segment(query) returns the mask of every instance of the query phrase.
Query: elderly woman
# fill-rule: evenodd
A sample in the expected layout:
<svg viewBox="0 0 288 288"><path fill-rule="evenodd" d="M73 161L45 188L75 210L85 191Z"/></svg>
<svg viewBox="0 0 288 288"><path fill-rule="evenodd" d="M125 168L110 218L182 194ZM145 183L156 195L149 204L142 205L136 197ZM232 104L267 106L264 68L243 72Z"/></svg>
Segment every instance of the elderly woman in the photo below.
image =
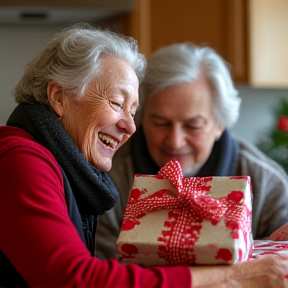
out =
<svg viewBox="0 0 288 288"><path fill-rule="evenodd" d="M115 243L118 235L122 217L135 174L156 174L164 164L172 159L176 159L180 162L185 176L214 176L247 175L251 176L253 191L253 205L252 228L254 239L259 239L267 237L275 230L287 222L288 208L288 177L280 166L268 158L256 148L245 141L232 137L229 130L237 120L239 112L240 100L234 87L228 68L222 58L209 47L198 47L190 43L180 43L161 48L152 55L149 61L145 77L140 87L140 110L136 115L139 126L136 132L127 143L118 151L113 159L113 166L109 174L120 193L121 202L113 209L100 218L97 242L99 256L103 258L110 258L115 256Z"/></svg>
<svg viewBox="0 0 288 288"><path fill-rule="evenodd" d="M0 170L1 180L0 203L0 286L15 287L27 284L30 287L115 287L120 283L125 287L156 287L166 287L170 282L177 286L176 275L182 274L179 284L190 288L191 277L189 269L185 267L170 269L159 268L147 270L134 266L122 266L115 261L103 262L93 256L97 216L112 208L120 196L105 173L111 168L113 154L135 131L134 116L138 106L138 87L147 63L144 56L138 53L136 43L108 31L102 31L83 26L64 30L48 44L45 48L28 66L21 80L16 88L15 97L19 104L13 112L5 126L0 128Z"/></svg>
<svg viewBox="0 0 288 288"><path fill-rule="evenodd" d="M199 287L210 285L217 287L234 283L242 287L253 284L253 287L263 287L263 275L270 273L269 267L275 267L276 275L268 274L267 279L279 287L285 287L284 277L287 260L277 263L272 257L230 267L210 267L194 270L188 267L157 267L146 269L133 265L121 265L116 260L102 261L93 256L97 216L112 208L118 198L118 193L105 173L111 168L112 158L115 152L135 131L134 117L138 104L138 88L145 66L145 60L137 51L137 46L133 40L126 41L123 37L107 31L102 31L88 27L73 27L60 32L28 66L16 89L15 97L19 104L10 117L6 126L0 127L0 170L1 180L0 203L0 287L7 287L148 287L193 287ZM245 279L254 266L261 270L256 278ZM214 273L215 278L205 277L206 273Z"/></svg>

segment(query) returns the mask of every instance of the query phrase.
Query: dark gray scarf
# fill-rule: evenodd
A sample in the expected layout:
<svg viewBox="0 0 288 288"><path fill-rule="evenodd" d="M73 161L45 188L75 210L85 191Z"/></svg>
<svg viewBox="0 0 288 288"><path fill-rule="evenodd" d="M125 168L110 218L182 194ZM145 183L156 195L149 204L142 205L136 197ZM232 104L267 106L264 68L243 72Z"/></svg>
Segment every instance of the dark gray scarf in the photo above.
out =
<svg viewBox="0 0 288 288"><path fill-rule="evenodd" d="M100 171L88 163L81 152L80 153L76 146L58 119L57 116L49 106L38 102L29 103L23 102L16 107L8 120L7 125L17 127L29 132L36 140L39 143L48 149L53 155L58 163L64 171L72 188L81 216L84 214L99 215L112 208L118 200L119 196L118 192L112 182L104 172Z"/></svg>
<svg viewBox="0 0 288 288"><path fill-rule="evenodd" d="M45 147L53 154L61 169L65 186L65 193L69 215L77 230L82 239L84 235L87 247L93 256L94 251L95 235L97 216L112 208L115 204L119 197L118 193L112 182L105 173L100 171L88 163L84 157L79 151L72 140L66 132L53 110L49 106L36 102L31 103L23 103L19 104L8 119L7 126L12 126L20 128L31 134L37 141ZM0 286L15 287L28 287L26 282L4 254L0 251ZM75 197L77 204L76 208L70 202L74 203L75 200L72 200L71 195ZM78 223L78 217L80 211L82 222ZM68 189L65 185L69 182ZM73 194L70 195L71 187ZM83 231L79 231L81 228L81 223ZM70 192L67 194L67 188Z"/></svg>

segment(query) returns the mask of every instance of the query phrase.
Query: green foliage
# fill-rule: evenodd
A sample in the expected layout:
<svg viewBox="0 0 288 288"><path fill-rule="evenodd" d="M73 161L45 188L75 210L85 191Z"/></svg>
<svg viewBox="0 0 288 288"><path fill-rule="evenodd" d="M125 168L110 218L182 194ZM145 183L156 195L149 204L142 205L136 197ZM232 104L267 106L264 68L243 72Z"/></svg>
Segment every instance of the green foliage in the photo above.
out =
<svg viewBox="0 0 288 288"><path fill-rule="evenodd" d="M283 131L279 129L278 124L279 117L284 116L288 116L288 98L282 98L277 105L274 110L275 119L273 127L269 130L267 135L263 135L257 144L257 147L268 156L280 164L285 170L288 174L288 131Z"/></svg>

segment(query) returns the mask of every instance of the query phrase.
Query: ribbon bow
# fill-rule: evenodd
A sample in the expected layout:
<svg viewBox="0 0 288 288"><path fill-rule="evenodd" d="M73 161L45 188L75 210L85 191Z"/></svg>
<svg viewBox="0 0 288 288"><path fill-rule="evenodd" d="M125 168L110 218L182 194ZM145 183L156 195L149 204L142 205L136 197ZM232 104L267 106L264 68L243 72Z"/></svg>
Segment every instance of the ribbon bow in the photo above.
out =
<svg viewBox="0 0 288 288"><path fill-rule="evenodd" d="M179 198L179 205L185 207L189 208L190 212L194 218L201 222L205 219L206 220L210 220L213 225L216 225L223 216L228 206L220 199L212 198L211 196L207 195L211 187L206 184L211 181L213 177L208 177L204 178L196 177L185 178L183 177L180 163L178 161L172 160L165 165L159 172L158 174L170 180L172 184L176 187Z"/></svg>
<svg viewBox="0 0 288 288"><path fill-rule="evenodd" d="M178 197L171 196L169 189L162 189L149 196L141 199L140 196L143 192L136 188L131 191L131 195L124 216L124 221L135 217L140 218L144 216L148 212L160 210L186 210L197 222L201 222L204 220L210 220L213 225L216 225L223 216L227 208L224 201L221 199L216 199L206 194L210 191L211 186L206 184L212 180L212 177L201 178L199 177L183 178L180 162L173 160L169 162L161 169L156 177L159 179L169 179L171 183L175 186L178 196Z"/></svg>

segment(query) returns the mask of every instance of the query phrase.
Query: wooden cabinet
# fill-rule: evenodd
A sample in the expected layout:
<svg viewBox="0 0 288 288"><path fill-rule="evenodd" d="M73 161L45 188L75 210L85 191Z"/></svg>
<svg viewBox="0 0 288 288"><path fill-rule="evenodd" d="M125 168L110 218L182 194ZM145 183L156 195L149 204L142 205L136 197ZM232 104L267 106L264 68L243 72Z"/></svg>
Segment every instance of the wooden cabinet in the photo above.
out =
<svg viewBox="0 0 288 288"><path fill-rule="evenodd" d="M160 47L176 42L190 41L200 45L208 45L215 49L231 66L231 73L236 84L249 84L260 87L288 87L288 35L286 31L288 27L288 0L282 0L135 0L135 11L125 18L125 32L138 40L140 47L140 51L148 57L154 51Z"/></svg>

